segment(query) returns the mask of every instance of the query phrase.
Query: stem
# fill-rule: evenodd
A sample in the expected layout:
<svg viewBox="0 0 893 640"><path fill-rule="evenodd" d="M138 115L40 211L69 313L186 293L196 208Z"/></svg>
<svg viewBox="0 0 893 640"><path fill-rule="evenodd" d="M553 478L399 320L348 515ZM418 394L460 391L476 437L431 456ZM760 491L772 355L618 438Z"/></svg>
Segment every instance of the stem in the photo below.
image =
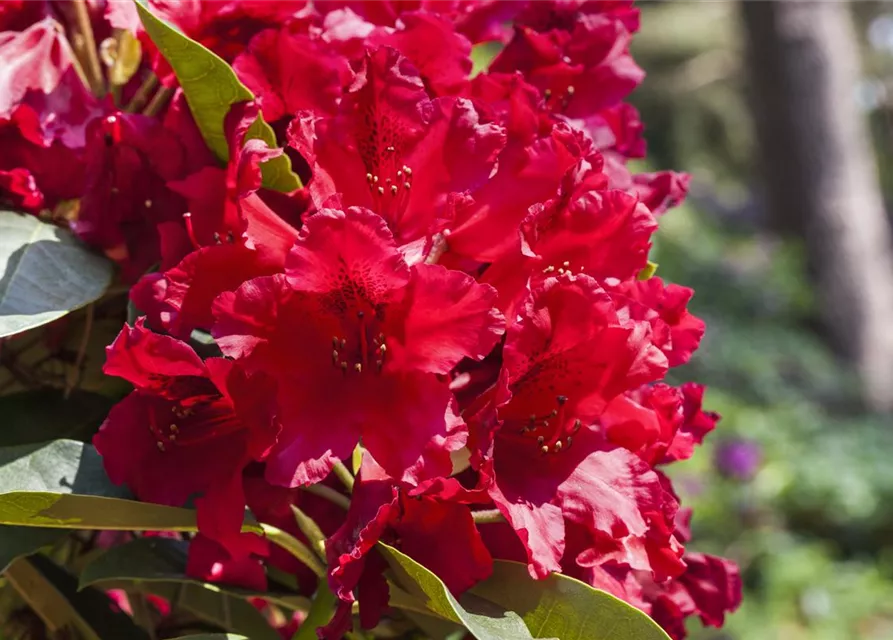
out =
<svg viewBox="0 0 893 640"><path fill-rule="evenodd" d="M80 47L86 63L85 70L92 91L98 97L102 97L105 92L105 81L97 51L97 47L93 31L88 8L85 0L72 0L75 17L75 23L76 35L81 38Z"/></svg>
<svg viewBox="0 0 893 640"><path fill-rule="evenodd" d="M332 469L335 474L344 485L348 492L352 492L355 482L355 478L339 459L335 464Z"/></svg>
<svg viewBox="0 0 893 640"><path fill-rule="evenodd" d="M350 508L350 500L345 496L333 489L323 484L316 484L303 487L302 488L309 493L319 496L346 510Z"/></svg>
<svg viewBox="0 0 893 640"><path fill-rule="evenodd" d="M143 111L143 114L147 116L155 116L165 107L170 99L175 94L175 89L167 87L162 87L155 95Z"/></svg>
<svg viewBox="0 0 893 640"><path fill-rule="evenodd" d="M63 398L67 399L72 391L79 385L82 374L82 369L92 330L94 318L94 304L89 304L86 309L84 329L81 340L73 367L70 371L67 382Z"/></svg>
<svg viewBox="0 0 893 640"><path fill-rule="evenodd" d="M501 512L497 509L490 510L486 510L476 511L472 513L474 522L478 524L501 523L506 521Z"/></svg>
<svg viewBox="0 0 893 640"><path fill-rule="evenodd" d="M133 589L126 592L132 608L134 621L147 632L150 640L157 640L157 638L150 608L144 594L137 589Z"/></svg>
<svg viewBox="0 0 893 640"><path fill-rule="evenodd" d="M136 113L140 112L151 96L155 91L159 84L158 76L151 72L149 74L138 88L131 100L123 110L128 113Z"/></svg>
<svg viewBox="0 0 893 640"><path fill-rule="evenodd" d="M325 549L326 536L313 519L296 506L292 505L292 510L299 528L304 535L313 545L313 549L322 561L326 560Z"/></svg>
<svg viewBox="0 0 893 640"><path fill-rule="evenodd" d="M318 559L313 551L301 542L286 532L271 525L261 523L260 525L269 540L287 551L294 557L311 569L320 579L325 580L326 574L326 568Z"/></svg>

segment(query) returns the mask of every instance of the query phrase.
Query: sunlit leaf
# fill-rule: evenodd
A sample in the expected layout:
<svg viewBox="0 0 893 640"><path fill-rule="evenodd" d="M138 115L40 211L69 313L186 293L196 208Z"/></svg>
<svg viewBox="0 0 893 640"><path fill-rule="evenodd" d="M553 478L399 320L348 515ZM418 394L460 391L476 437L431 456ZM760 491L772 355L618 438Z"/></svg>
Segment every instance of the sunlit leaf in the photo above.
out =
<svg viewBox="0 0 893 640"><path fill-rule="evenodd" d="M35 217L7 211L0 211L0 338L17 334L51 322L99 298L105 291L111 281L113 270L112 263L104 257L94 254L68 231L43 222Z"/></svg>
<svg viewBox="0 0 893 640"><path fill-rule="evenodd" d="M51 630L68 629L76 630L78 636L87 640L114 640L120 638L139 640L148 638L147 634L133 623L130 617L115 609L111 600L103 593L94 589L78 591L76 578L40 554L16 560L5 572L7 579L28 604L44 621Z"/></svg>
<svg viewBox="0 0 893 640"><path fill-rule="evenodd" d="M567 576L553 574L544 580L536 581L529 576L525 564L494 560L493 575L456 600L434 574L402 553L386 545L378 545L393 571L400 589L392 591L391 606L426 615L433 615L464 626L479 640L504 640L528 638L556 638L560 640L669 640L664 631L645 614L613 596Z"/></svg>
<svg viewBox="0 0 893 640"><path fill-rule="evenodd" d="M81 572L80 581L81 588L93 585L105 588L127 588L135 584L154 582L174 584L187 582L201 588L209 588L239 598L263 597L288 609L307 609L310 601L298 595L274 591L260 593L225 585L211 585L185 575L188 546L187 541L158 537L144 537L110 548L93 559Z"/></svg>
<svg viewBox="0 0 893 640"><path fill-rule="evenodd" d="M240 82L230 66L222 59L199 43L192 40L174 27L154 15L143 0L137 0L136 6L145 30L172 68L182 88L188 104L205 141L221 161L226 162L229 158L229 151L224 129L224 119L233 104L254 100L254 95ZM289 158L284 154L261 165L264 187L288 193L302 187L300 180L292 170ZM277 146L275 134L270 126L259 117L246 134L246 138L260 138L272 148Z"/></svg>

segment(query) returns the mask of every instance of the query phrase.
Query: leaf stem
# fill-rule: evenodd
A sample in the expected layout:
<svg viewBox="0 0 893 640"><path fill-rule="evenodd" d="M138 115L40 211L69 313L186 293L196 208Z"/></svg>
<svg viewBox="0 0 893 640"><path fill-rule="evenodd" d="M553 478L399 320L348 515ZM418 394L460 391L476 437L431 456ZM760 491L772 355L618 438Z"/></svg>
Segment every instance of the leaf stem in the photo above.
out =
<svg viewBox="0 0 893 640"><path fill-rule="evenodd" d="M128 113L139 113L148 101L150 96L154 93L159 84L158 77L151 71L145 79L137 89L130 101L123 110Z"/></svg>
<svg viewBox="0 0 893 640"><path fill-rule="evenodd" d="M304 535L312 545L313 549L321 560L325 562L326 558L326 554L325 547L326 537L315 521L311 518L297 506L292 505L292 510L299 528Z"/></svg>
<svg viewBox="0 0 893 640"><path fill-rule="evenodd" d="M80 51L85 60L85 70L90 87L96 97L102 97L105 93L105 80L98 54L97 47L93 31L88 8L85 0L72 0L75 19L75 25L73 42L75 49Z"/></svg>
<svg viewBox="0 0 893 640"><path fill-rule="evenodd" d="M485 510L475 511L472 513L474 522L477 524L501 523L506 521L501 512L497 509L493 509L489 510Z"/></svg>
<svg viewBox="0 0 893 640"><path fill-rule="evenodd" d="M337 491L323 484L315 484L302 487L307 492L321 497L346 510L350 508L350 500L348 498Z"/></svg>
<svg viewBox="0 0 893 640"><path fill-rule="evenodd" d="M335 462L332 470L339 479L344 485L348 492L352 492L355 482L355 478L340 460Z"/></svg>
<svg viewBox="0 0 893 640"><path fill-rule="evenodd" d="M325 580L326 574L326 568L320 561L312 550L294 537L286 532L274 526L262 523L261 527L266 536L270 541L284 549L314 572L320 579Z"/></svg>
<svg viewBox="0 0 893 640"><path fill-rule="evenodd" d="M161 112L175 92L175 88L165 87L161 87L144 109L142 113L147 116L154 116Z"/></svg>

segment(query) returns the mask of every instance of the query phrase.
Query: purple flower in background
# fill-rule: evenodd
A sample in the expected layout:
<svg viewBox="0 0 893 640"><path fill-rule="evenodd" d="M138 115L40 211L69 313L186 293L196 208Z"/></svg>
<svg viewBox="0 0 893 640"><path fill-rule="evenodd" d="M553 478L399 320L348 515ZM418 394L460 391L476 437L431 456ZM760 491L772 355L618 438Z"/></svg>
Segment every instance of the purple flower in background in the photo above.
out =
<svg viewBox="0 0 893 640"><path fill-rule="evenodd" d="M756 474L761 464L762 458L762 449L758 443L744 439L729 439L717 444L714 454L714 464L719 473L725 477L743 482L751 480Z"/></svg>

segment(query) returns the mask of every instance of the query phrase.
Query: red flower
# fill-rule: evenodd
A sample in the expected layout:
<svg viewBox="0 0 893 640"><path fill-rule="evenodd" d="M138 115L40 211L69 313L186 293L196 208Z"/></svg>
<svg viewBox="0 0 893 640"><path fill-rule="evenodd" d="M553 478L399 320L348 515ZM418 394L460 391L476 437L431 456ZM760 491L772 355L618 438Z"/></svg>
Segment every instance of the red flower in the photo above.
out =
<svg viewBox="0 0 893 640"><path fill-rule="evenodd" d="M167 182L181 178L188 169L186 153L178 137L153 118L136 114L116 113L91 122L86 153L86 180L78 217L72 228L85 242L101 249L122 265L122 275L125 280L134 281L160 258L158 225L167 222L178 222L185 211L185 201L167 186Z"/></svg>
<svg viewBox="0 0 893 640"><path fill-rule="evenodd" d="M188 244L193 251L171 269L144 277L130 293L138 309L148 314L152 324L162 327L174 335L184 338L196 327L209 329L213 321L211 307L214 298L224 291L232 291L249 278L281 272L286 255L298 232L276 215L256 193L261 185L260 163L282 153L282 149L269 149L262 140L244 140L247 130L260 114L255 103L241 103L233 107L225 120L224 127L228 137L231 160L226 170L213 167L206 167L182 180L168 183L168 188L186 198L190 213L185 216L186 225L170 222L163 231L168 239L167 246ZM172 256L163 255L163 263L169 261Z"/></svg>
<svg viewBox="0 0 893 640"><path fill-rule="evenodd" d="M394 48L407 58L416 67L428 90L435 96L458 95L468 83L472 69L471 44L466 38L457 32L455 23L445 16L423 11L405 12L401 15L398 29L378 28L365 37L365 46L371 48L386 46Z"/></svg>
<svg viewBox="0 0 893 640"><path fill-rule="evenodd" d="M651 465L666 463L690 458L696 445L700 444L708 433L714 429L719 419L718 414L703 411L701 406L704 390L702 385L687 383L678 388L662 384L636 389L614 399L608 406L599 421L609 440L632 451Z"/></svg>
<svg viewBox="0 0 893 640"><path fill-rule="evenodd" d="M581 158L590 158L595 152L588 139L561 122L549 127L544 135L532 128L525 129L515 123L522 135L510 135L507 145L498 158L498 170L484 185L458 206L454 222L449 228L448 244L450 257L456 256L484 262L492 262L520 248L520 237L518 230L530 207L554 198L564 176ZM511 105L510 121L518 110L528 114L528 107L520 101ZM600 161L594 156L591 161L597 165ZM526 122L533 125L535 120Z"/></svg>
<svg viewBox="0 0 893 640"><path fill-rule="evenodd" d="M544 93L548 107L571 118L586 121L605 109L616 107L641 81L645 74L635 63L629 53L632 30L638 27L637 9L614 11L610 5L557 3L532 3L531 9L519 17L514 38L492 63L491 68L495 72L521 71L529 81Z"/></svg>
<svg viewBox="0 0 893 640"><path fill-rule="evenodd" d="M0 119L0 146L4 150L0 160L0 197L16 207L35 213L43 208L53 208L61 201L79 196L83 187L83 162L80 154L56 140L47 140L43 135L37 114L28 105L21 105L14 111L9 120Z"/></svg>
<svg viewBox="0 0 893 640"><path fill-rule="evenodd" d="M147 3L154 14L176 26L192 39L197 41L224 59L230 61L242 52L252 37L263 29L282 26L297 18L307 5L307 0L193 0L189 2L168 2L164 0L151 0ZM106 18L113 27L129 30L138 36L152 63L153 70L167 85L175 82L171 69L143 29L134 5L128 2L112 1L106 5Z"/></svg>
<svg viewBox="0 0 893 640"><path fill-rule="evenodd" d="M732 561L711 555L689 552L683 558L687 566L683 574L661 585L654 585L645 591L646 597L650 602L650 615L676 640L681 640L687 637L684 621L687 616L698 615L705 626L722 627L726 612L734 611L740 604L742 596L742 584L738 568Z"/></svg>
<svg viewBox="0 0 893 640"><path fill-rule="evenodd" d="M201 494L196 501L199 529L206 535L225 545L231 551L244 548L246 541L240 534L245 505L241 475L243 467L251 460L263 458L275 439L278 428L273 416L273 384L262 374L248 375L233 362L217 357L203 362L189 346L172 338L149 332L140 320L133 328L126 327L108 349L104 373L126 378L137 388L114 408L93 440L110 478L115 483L126 483L140 500L181 507L192 495Z"/></svg>
<svg viewBox="0 0 893 640"><path fill-rule="evenodd" d="M326 23L343 22L360 18L371 23L367 30L372 30L372 25L394 26L398 27L410 21L409 15L425 14L442 18L455 25L456 31L464 35L473 43L495 40L507 40L511 32L506 25L527 3L523 0L328 0L317 4L316 9L326 14ZM357 38L365 35L358 31Z"/></svg>
<svg viewBox="0 0 893 640"><path fill-rule="evenodd" d="M608 279L625 280L634 277L647 263L651 235L657 226L649 211L632 196L617 190L604 191L606 177L587 160L582 160L565 175L557 196L542 204L534 204L521 226L521 241L518 249L495 261L484 273L483 281L493 285L500 292L500 307L509 319L515 317L515 308L522 300L529 287L535 287L547 277L564 273L584 273L600 281Z"/></svg>
<svg viewBox="0 0 893 640"><path fill-rule="evenodd" d="M234 59L233 68L241 80L258 98L265 120L272 122L307 109L318 115L334 113L343 89L349 85L353 75L347 60L336 53L318 37L282 28L264 30L252 38L247 49Z"/></svg>
<svg viewBox="0 0 893 640"><path fill-rule="evenodd" d="M656 343L667 356L670 366L675 367L686 363L699 345L705 330L704 322L689 312L686 307L694 292L688 288L673 284L665 285L660 278L654 277L644 281L630 280L611 288L610 292L617 306L624 308L631 318L646 321L651 324Z"/></svg>
<svg viewBox="0 0 893 640"><path fill-rule="evenodd" d="M214 334L224 354L241 359L250 368L270 372L281 381L280 405L284 432L268 463L267 477L272 483L293 486L317 482L327 474L335 460L349 455L361 436L366 447L394 478L414 478L424 470L432 475L449 474L449 451L462 446L465 436L449 387L436 376L448 373L463 357L482 359L502 334L503 318L494 308L495 291L464 274L431 265L407 266L382 218L367 210L355 208L346 211L324 210L308 218L287 260L285 274L249 280L234 293L224 293L216 301Z"/></svg>
<svg viewBox="0 0 893 640"><path fill-rule="evenodd" d="M330 118L302 114L289 130L290 142L309 162L313 175L308 187L316 207L328 206L329 199L339 193L341 206L361 206L373 210L385 219L401 245L429 236L441 228L459 194L477 187L487 180L504 138L498 126L480 123L476 111L468 100L445 98L429 101L417 71L393 49L382 48L367 57L354 85L343 100L337 116Z"/></svg>
<svg viewBox="0 0 893 640"><path fill-rule="evenodd" d="M648 466L626 451L612 446L592 427L610 400L625 390L664 375L667 359L649 342L647 325L621 322L608 295L589 276L562 276L547 279L523 308L521 320L509 329L504 350L504 363L495 399L498 423L491 451L485 451L485 466L492 465L493 481L489 494L523 541L532 574L538 578L559 570L565 549L566 521L583 527L589 537L589 563L603 563L610 559L637 569L653 569L661 575L677 567L651 561L657 555L675 551L670 524L675 513L675 500ZM487 413L479 412L479 420L487 420Z"/></svg>
<svg viewBox="0 0 893 640"><path fill-rule="evenodd" d="M211 538L200 533L190 541L186 570L187 576L214 583L221 583L261 592L267 589L266 573L260 559L267 554L264 541L254 534L248 533L241 534L239 539L243 550L234 554Z"/></svg>
<svg viewBox="0 0 893 640"><path fill-rule="evenodd" d="M366 454L355 485L347 518L339 529L327 542L327 553L332 591L341 599L340 609L350 611L351 603L357 599L353 591L359 586L360 616L365 628L373 628L388 600L388 589L381 572L386 565L374 554L373 548L380 539L392 544L440 577L453 594L457 596L492 573L492 560L474 523L470 509L466 505L442 500L434 495L412 496L412 487L399 485ZM326 628L324 638L341 638L344 614Z"/></svg>
<svg viewBox="0 0 893 640"><path fill-rule="evenodd" d="M57 140L69 148L79 148L84 146L86 127L91 120L102 112L102 108L86 87L78 74L76 59L59 24L50 18L45 18L22 32L0 32L0 119L10 119L21 105L27 105L38 117L41 131L46 143Z"/></svg>

